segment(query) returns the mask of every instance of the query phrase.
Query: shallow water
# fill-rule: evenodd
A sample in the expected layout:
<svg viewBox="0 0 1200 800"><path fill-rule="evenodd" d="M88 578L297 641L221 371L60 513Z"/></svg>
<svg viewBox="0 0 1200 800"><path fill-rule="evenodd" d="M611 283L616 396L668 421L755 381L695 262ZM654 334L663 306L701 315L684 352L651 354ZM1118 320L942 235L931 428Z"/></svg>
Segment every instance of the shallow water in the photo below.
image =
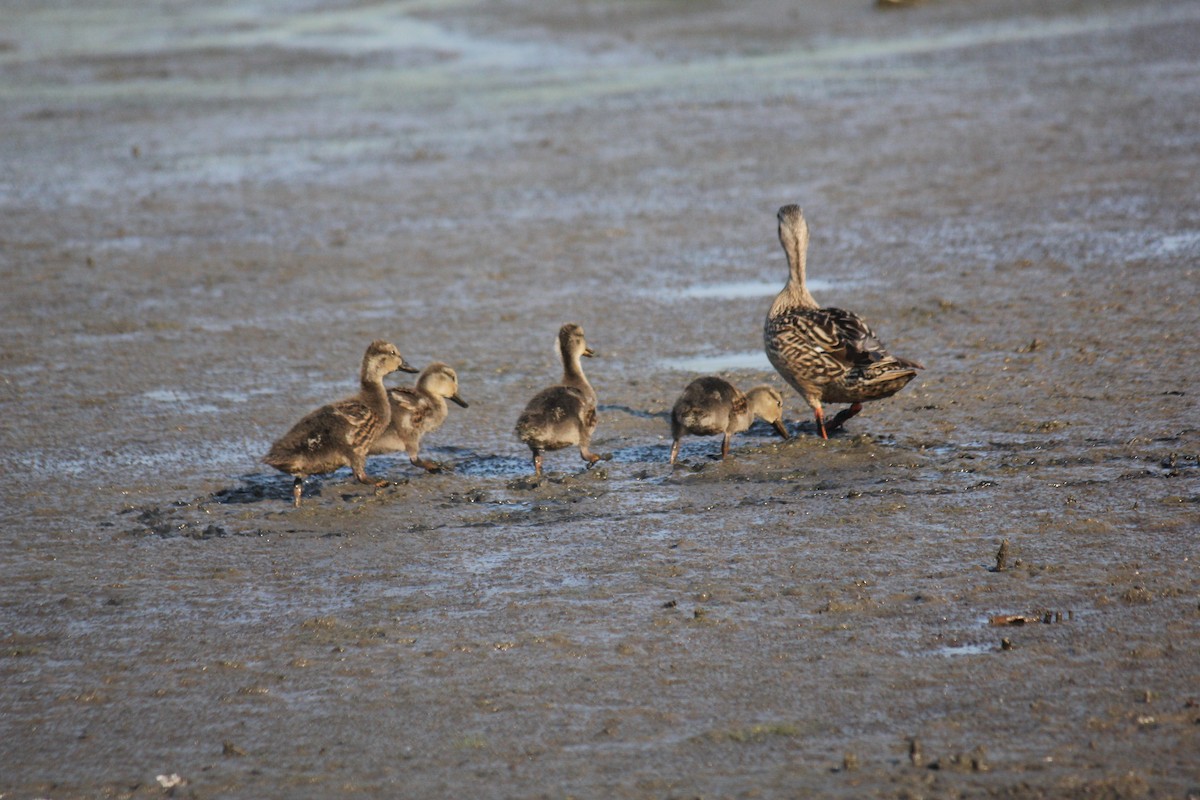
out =
<svg viewBox="0 0 1200 800"><path fill-rule="evenodd" d="M1200 480L1193 334L1200 326L1196 271L1200 12L1190 3L931 3L892 13L847 3L705 5L586 3L230 4L148 9L114 0L83 10L52 6L8 9L0 42L0 252L6 344L0 359L0 795L18 797L163 796L159 775L182 777L173 796L828 796L1184 797L1196 792ZM679 391L700 372L784 387L761 353L761 316L788 274L773 217L789 201L803 205L813 233L807 268L817 300L862 312L893 350L928 367L896 397L870 405L827 443L817 439L806 404L786 391L790 441L758 422L719 461L720 437L688 437L672 470L668 413ZM257 462L272 440L312 407L352 392L363 347L375 337L395 340L412 364L452 363L468 401L423 448L449 470L428 475L398 455L370 459L369 473L393 482L381 489L351 483L348 469L308 481L302 508L290 508L291 481ZM600 398L594 467L568 449L549 454L541 481L511 429L526 398L558 378L553 333L577 320L600 355L584 364ZM1049 613L1053 622L995 627L993 617Z"/></svg>
<svg viewBox="0 0 1200 800"><path fill-rule="evenodd" d="M729 353L681 358L664 359L660 362L662 366L675 371L704 374L737 370L755 370L763 372L773 369L764 352L760 350L737 353Z"/></svg>

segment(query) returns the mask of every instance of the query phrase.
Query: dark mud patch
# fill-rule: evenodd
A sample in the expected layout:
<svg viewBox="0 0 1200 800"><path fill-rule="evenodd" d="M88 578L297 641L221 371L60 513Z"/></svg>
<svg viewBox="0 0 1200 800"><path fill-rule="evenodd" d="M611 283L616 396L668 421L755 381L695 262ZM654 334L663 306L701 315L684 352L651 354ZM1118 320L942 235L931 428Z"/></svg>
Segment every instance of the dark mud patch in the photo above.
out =
<svg viewBox="0 0 1200 800"><path fill-rule="evenodd" d="M132 537L157 537L161 539L183 538L198 541L206 541L233 536L262 536L263 530L238 530L213 522L204 522L198 509L190 504L180 504L169 508L153 507L128 509L120 515L125 520L122 535Z"/></svg>

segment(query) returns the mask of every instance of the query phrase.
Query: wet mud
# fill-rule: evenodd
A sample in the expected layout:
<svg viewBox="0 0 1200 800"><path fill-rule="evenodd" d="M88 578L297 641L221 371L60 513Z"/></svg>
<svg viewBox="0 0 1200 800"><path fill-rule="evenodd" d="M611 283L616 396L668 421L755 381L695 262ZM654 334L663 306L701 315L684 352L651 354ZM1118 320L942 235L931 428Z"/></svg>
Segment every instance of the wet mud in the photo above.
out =
<svg viewBox="0 0 1200 800"><path fill-rule="evenodd" d="M154 8L108 0L85 9L51 3L8 8L0 35L0 250L4 343L0 359L0 796L7 797L1200 797L1200 423L1196 400L1200 230L1200 8L1188 2L972 3L937 0L889 11L865 2L636 3L219 3ZM863 313L894 352L928 367L896 397L871 404L826 443L797 395L785 392L790 441L759 421L719 461L720 437L688 437L672 470L668 418L673 399L699 371L785 388L761 355L761 319L787 271L773 216L788 201L802 204L813 233L808 266L817 300ZM291 479L258 463L271 441L315 405L352 393L363 346L377 337L395 341L411 364L450 363L470 404L424 440L423 455L453 468L429 475L398 454L368 460L384 488L354 484L347 470L308 480L302 507L291 508ZM511 429L526 399L559 376L553 340L563 321L581 322L599 356L584 363L601 405L593 448L608 457L588 470L576 450L548 453L541 481Z"/></svg>

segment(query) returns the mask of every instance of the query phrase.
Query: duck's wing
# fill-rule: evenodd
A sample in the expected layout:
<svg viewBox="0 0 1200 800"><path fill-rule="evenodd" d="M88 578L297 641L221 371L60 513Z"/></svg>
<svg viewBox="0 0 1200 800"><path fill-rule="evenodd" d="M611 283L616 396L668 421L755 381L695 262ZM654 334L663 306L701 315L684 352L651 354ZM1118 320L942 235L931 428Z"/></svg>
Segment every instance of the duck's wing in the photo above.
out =
<svg viewBox="0 0 1200 800"><path fill-rule="evenodd" d="M852 312L836 308L821 309L819 313L826 314L845 347L847 356L854 367L869 368L873 365L882 366L885 361L890 368L924 369L920 363L893 355L888 351L883 343L860 316Z"/></svg>
<svg viewBox="0 0 1200 800"><path fill-rule="evenodd" d="M781 364L790 371L814 377L836 378L851 368L860 356L859 347L854 344L863 338L854 322L862 323L858 318L835 309L801 309L788 311L769 320L767 330L768 355L777 366ZM869 336L870 331L862 325Z"/></svg>

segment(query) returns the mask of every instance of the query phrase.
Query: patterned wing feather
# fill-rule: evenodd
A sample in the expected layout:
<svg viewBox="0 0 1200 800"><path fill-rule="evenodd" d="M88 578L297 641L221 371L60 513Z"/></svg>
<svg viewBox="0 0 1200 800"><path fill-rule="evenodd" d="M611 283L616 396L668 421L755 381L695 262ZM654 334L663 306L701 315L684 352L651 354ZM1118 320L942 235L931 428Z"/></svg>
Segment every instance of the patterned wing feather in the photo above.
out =
<svg viewBox="0 0 1200 800"><path fill-rule="evenodd" d="M748 402L745 394L739 391L735 393L731 400L731 403L733 416L740 417L746 414L748 409Z"/></svg>
<svg viewBox="0 0 1200 800"><path fill-rule="evenodd" d="M854 364L854 356L834 317L819 309L795 309L771 319L767 329L767 352L773 363L785 365L788 371L821 381L832 380L844 374Z"/></svg>
<svg viewBox="0 0 1200 800"><path fill-rule="evenodd" d="M333 414L343 422L345 433L345 441L357 450L368 446L382 430L381 419L365 402L355 399L338 402L332 406Z"/></svg>
<svg viewBox="0 0 1200 800"><path fill-rule="evenodd" d="M402 420L402 424L408 428L419 430L425 420L432 412L428 402L419 392L408 388L394 388L389 390L389 395L394 405L393 413L400 412L398 421Z"/></svg>

